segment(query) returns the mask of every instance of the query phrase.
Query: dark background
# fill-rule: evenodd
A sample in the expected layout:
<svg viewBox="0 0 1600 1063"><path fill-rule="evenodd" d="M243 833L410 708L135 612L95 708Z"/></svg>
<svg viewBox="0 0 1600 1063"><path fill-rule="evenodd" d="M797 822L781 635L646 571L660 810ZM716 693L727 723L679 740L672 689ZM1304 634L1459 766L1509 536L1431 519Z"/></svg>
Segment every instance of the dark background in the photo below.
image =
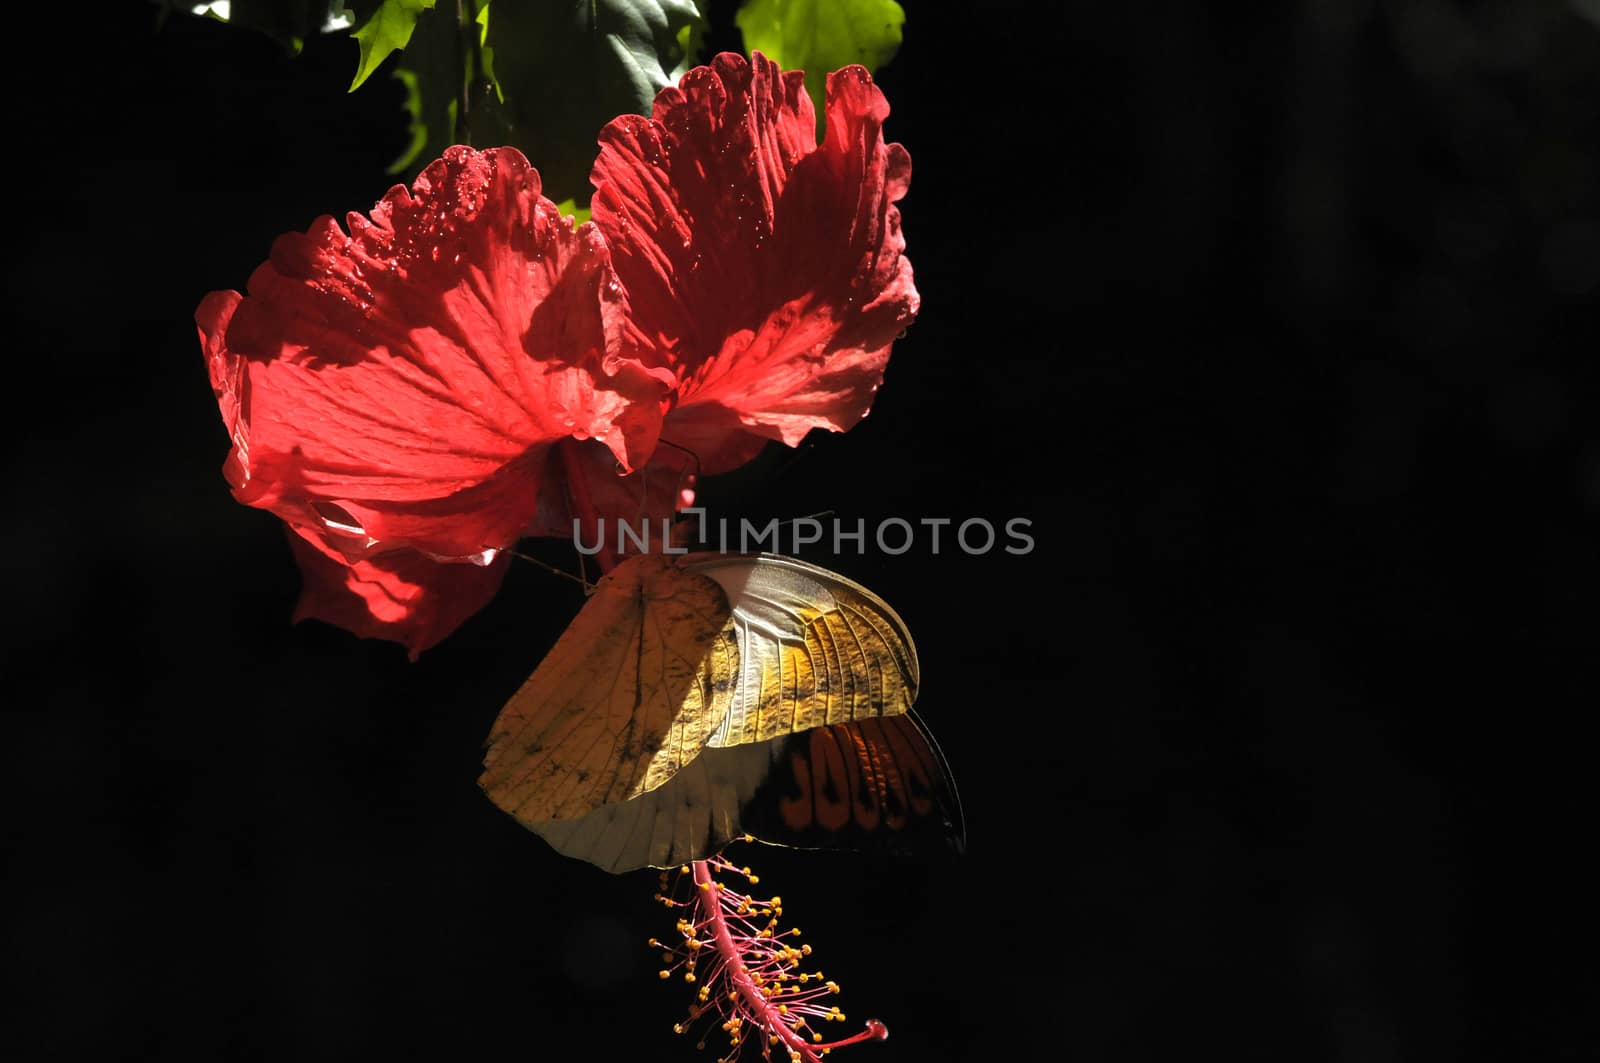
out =
<svg viewBox="0 0 1600 1063"><path fill-rule="evenodd" d="M749 854L844 988L849 1023L878 1014L894 1033L864 1059L1338 1060L1590 1058L1597 998L1589 738L1600 522L1600 28L1560 4L1447 2L1134 5L946 5L912 1L902 53L880 76L915 169L904 224L924 304L866 423L705 489L706 502L733 516L1032 518L1033 555L871 554L828 561L883 593L915 631L925 665L920 706L955 768L970 821L967 859L900 864L763 850ZM406 138L398 85L384 76L346 96L355 44L316 39L293 61L267 39L129 4L113 15L79 9L11 42L7 214L6 588L7 966L21 976L24 1023L0 1033L9 1059L413 1060L703 1057L670 1033L688 994L657 981L645 937L671 931L647 873L617 879L558 856L483 799L474 782L488 724L582 602L565 582L520 564L493 605L421 660L316 624L288 625L298 580L275 518L234 504L218 472L226 447L190 319L208 289L242 286L277 234L372 204Z"/></svg>

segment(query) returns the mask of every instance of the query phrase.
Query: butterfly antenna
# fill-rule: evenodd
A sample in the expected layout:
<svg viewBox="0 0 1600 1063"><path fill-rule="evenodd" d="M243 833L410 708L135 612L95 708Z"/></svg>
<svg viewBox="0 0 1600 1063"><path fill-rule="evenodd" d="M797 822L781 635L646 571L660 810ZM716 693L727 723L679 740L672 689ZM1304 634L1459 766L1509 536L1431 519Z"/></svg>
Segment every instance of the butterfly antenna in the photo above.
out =
<svg viewBox="0 0 1600 1063"><path fill-rule="evenodd" d="M575 575L533 556L514 549L506 551L516 558L532 564L552 574L577 583L584 588L586 594L592 592L594 585L587 580L586 575L583 571L583 559L581 554L579 560L581 575Z"/></svg>
<svg viewBox="0 0 1600 1063"><path fill-rule="evenodd" d="M836 516L835 511L830 509L801 516L788 518L782 522L791 532L791 539L792 545L797 539L797 525L803 521L809 521L820 522L821 519ZM781 552L781 535L780 538L780 547L773 552ZM816 542L826 542L825 538ZM799 553L796 546L794 552Z"/></svg>
<svg viewBox="0 0 1600 1063"><path fill-rule="evenodd" d="M689 468L680 470L678 480L673 493L673 510L675 514L679 508L678 503L682 497L686 480L698 490L701 473L701 460L696 452L662 437L658 442L687 456L691 464Z"/></svg>
<svg viewBox="0 0 1600 1063"><path fill-rule="evenodd" d="M657 444L666 446L678 451L689 457L693 465L691 476L697 481L701 474L701 462L699 456L695 451L664 438L659 438Z"/></svg>

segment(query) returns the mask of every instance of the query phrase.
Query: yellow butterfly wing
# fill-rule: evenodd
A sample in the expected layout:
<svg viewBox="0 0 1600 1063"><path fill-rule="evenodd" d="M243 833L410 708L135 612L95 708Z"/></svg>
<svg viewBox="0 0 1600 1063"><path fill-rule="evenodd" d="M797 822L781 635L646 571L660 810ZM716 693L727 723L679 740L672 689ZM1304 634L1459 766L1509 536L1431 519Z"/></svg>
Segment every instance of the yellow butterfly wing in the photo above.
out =
<svg viewBox="0 0 1600 1063"><path fill-rule="evenodd" d="M716 749L709 748L660 787L627 801L604 805L579 819L531 824L532 829L563 855L589 861L604 870L619 873L647 866L672 867L708 856L747 832L742 819L745 807L765 781L787 738L768 743Z"/></svg>
<svg viewBox="0 0 1600 1063"><path fill-rule="evenodd" d="M669 558L648 554L628 559L600 581L582 610L528 680L508 702L491 729L480 784L494 803L526 824L576 818L606 804L626 800L660 786L699 754L726 714L727 693L715 690L716 678L734 675L738 660L725 598L716 584L675 567Z"/></svg>
<svg viewBox="0 0 1600 1063"><path fill-rule="evenodd" d="M740 652L740 666L732 704L709 744L720 747L764 741L816 727L905 713L915 701L920 675L915 645L905 624L886 602L869 590L839 574L793 558L765 554L756 556L703 554L684 557L684 568L718 581L732 604L732 621Z"/></svg>

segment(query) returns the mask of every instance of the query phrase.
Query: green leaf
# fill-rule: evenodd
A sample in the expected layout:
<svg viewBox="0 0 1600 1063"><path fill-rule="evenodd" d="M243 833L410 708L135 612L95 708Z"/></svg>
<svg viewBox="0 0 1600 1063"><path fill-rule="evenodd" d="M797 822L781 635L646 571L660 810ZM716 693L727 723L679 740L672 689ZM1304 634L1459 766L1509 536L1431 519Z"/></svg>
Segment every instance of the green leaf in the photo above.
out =
<svg viewBox="0 0 1600 1063"><path fill-rule="evenodd" d="M746 0L735 17L748 52L761 51L785 70L804 69L807 89L815 104L820 127L822 121L827 73L857 63L874 72L893 58L901 42L905 13L895 0Z"/></svg>
<svg viewBox="0 0 1600 1063"><path fill-rule="evenodd" d="M494 72L493 57L493 50L488 43L488 24L490 9L490 0L485 0L477 16L476 21L479 27L479 60L481 64L481 73L493 87L498 101L503 102L503 93Z"/></svg>
<svg viewBox="0 0 1600 1063"><path fill-rule="evenodd" d="M674 81L689 69L699 63L699 58L704 46L705 36L709 28L709 21L705 8L705 0L694 0L698 15L697 19L683 26L678 32L676 38L682 57L678 64L670 73Z"/></svg>
<svg viewBox="0 0 1600 1063"><path fill-rule="evenodd" d="M435 0L370 0L356 7L357 24L352 34L359 43L360 53L357 71L349 90L354 91L368 78L391 52L405 48L411 39L420 15L426 10L434 7Z"/></svg>
<svg viewBox="0 0 1600 1063"><path fill-rule="evenodd" d="M459 105L466 74L460 39L453 11L434 9L421 14L395 73L406 89L405 107L410 118L411 141L403 154L390 165L387 172L413 177L420 166L439 156L445 147L456 141Z"/></svg>
<svg viewBox="0 0 1600 1063"><path fill-rule="evenodd" d="M649 114L652 99L690 59L678 35L704 23L694 0L494 0L485 43L492 50L495 79L503 98L510 143L522 150L541 174L547 197L587 203L591 191L587 178L597 153L597 136L607 121L623 113ZM474 141L481 140L476 113L471 117Z"/></svg>
<svg viewBox="0 0 1600 1063"><path fill-rule="evenodd" d="M574 228L590 220L591 216L590 208L577 206L575 199L569 197L556 205L561 214L572 218Z"/></svg>

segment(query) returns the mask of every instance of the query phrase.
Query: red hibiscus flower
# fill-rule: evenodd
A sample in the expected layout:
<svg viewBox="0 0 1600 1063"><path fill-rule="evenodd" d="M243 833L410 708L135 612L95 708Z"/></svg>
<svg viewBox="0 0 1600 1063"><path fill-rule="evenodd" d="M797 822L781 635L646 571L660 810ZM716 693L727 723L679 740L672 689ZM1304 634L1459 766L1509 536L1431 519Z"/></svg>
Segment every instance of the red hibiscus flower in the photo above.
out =
<svg viewBox="0 0 1600 1063"><path fill-rule="evenodd" d="M565 520L670 515L689 451L709 473L747 462L771 438L793 445L814 426L842 432L865 415L895 339L918 308L895 205L908 184L909 157L880 134L888 106L863 69L850 67L829 77L826 140L819 146L801 74L725 53L658 95L653 117L622 116L602 131L592 221L574 229L542 194L538 175L515 149L450 148L407 189L396 186L366 216L349 214L346 233L330 217L280 238L241 294L212 292L195 315L214 388L233 446L224 471L239 501L275 512L290 525L307 586L298 613L404 643L415 654L437 642L493 595L505 570L498 553L526 534L566 527Z"/></svg>

